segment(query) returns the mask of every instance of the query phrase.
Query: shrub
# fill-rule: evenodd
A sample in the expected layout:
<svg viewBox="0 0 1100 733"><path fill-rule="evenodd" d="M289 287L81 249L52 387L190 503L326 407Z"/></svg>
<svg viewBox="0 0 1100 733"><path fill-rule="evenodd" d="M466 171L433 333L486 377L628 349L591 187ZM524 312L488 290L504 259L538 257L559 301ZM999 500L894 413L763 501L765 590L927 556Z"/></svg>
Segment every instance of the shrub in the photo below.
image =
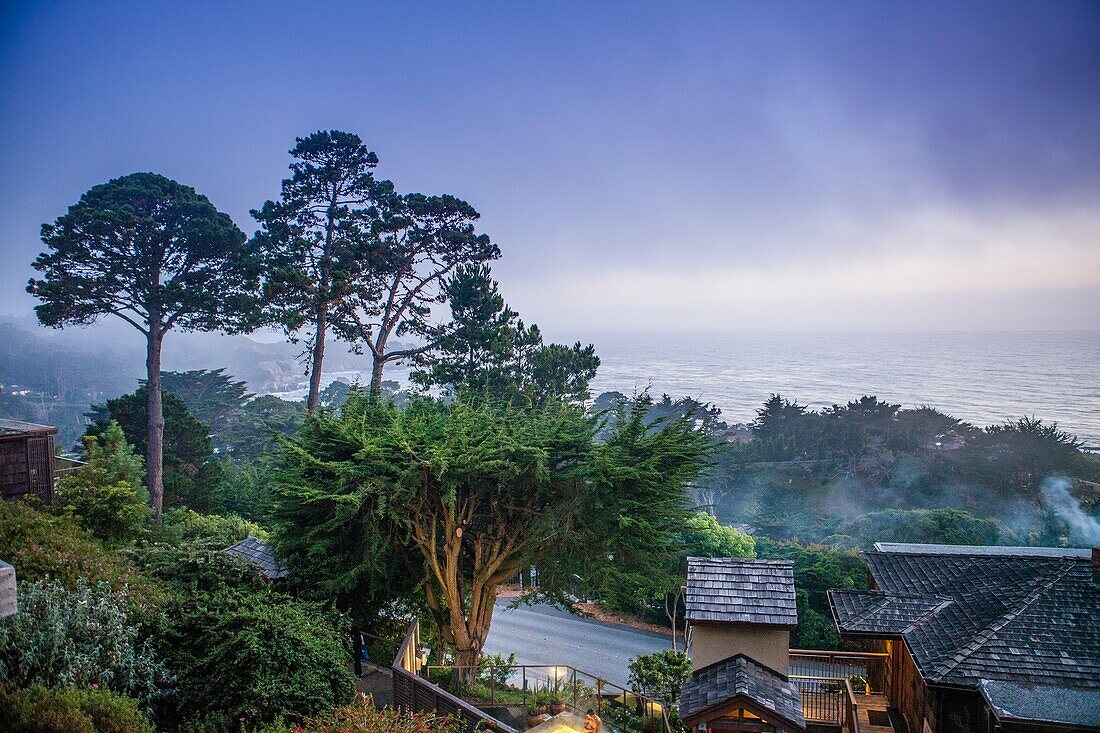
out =
<svg viewBox="0 0 1100 733"><path fill-rule="evenodd" d="M287 714L314 716L351 701L356 682L350 670L350 652L338 619L319 605L296 601L277 593L261 592L250 594L199 594L188 597L169 613L174 623L161 635L162 650L173 662L178 675L178 694L169 714L181 720L199 711L198 720L205 727L217 730L238 730L244 723L251 726L272 722Z"/></svg>
<svg viewBox="0 0 1100 733"><path fill-rule="evenodd" d="M184 542L204 542L219 549L223 549L251 535L265 540L267 535L264 529L258 525L235 515L204 514L185 508L166 511L163 518L163 527L157 532L157 540L177 544Z"/></svg>
<svg viewBox="0 0 1100 733"><path fill-rule="evenodd" d="M149 640L140 641L137 627L129 622L125 593L113 591L108 583L102 581L94 586L79 578L72 593L55 580L21 583L19 587L19 613L0 625L0 677L20 687L38 684L54 687L73 685L80 687L98 686L139 697L146 706L162 695L170 679L164 664L156 658Z"/></svg>
<svg viewBox="0 0 1100 733"><path fill-rule="evenodd" d="M320 715L303 719L298 722L279 722L253 731L253 733L327 733L334 730L343 733L461 733L465 728L458 719L448 716L442 716L425 713L402 712L388 707L378 711L369 698L360 697L349 705L335 709Z"/></svg>
<svg viewBox="0 0 1100 733"><path fill-rule="evenodd" d="M137 700L102 689L67 687L52 689L37 684L25 689L10 689L0 686L0 728L11 733L153 733L154 728L141 712Z"/></svg>
<svg viewBox="0 0 1100 733"><path fill-rule="evenodd" d="M152 544L133 549L130 554L134 561L144 573L160 582L165 588L182 597L198 598L198 594L214 594L226 592L266 592L267 583L256 567L209 545L195 542L185 542L178 545Z"/></svg>
<svg viewBox="0 0 1100 733"><path fill-rule="evenodd" d="M81 526L106 543L116 545L134 540L146 531L152 512L147 504L148 496L142 484L144 472L141 459L126 442L123 432L116 422L111 421L98 439L89 435L84 438L88 463L74 473L59 480L52 511L75 517Z"/></svg>
<svg viewBox="0 0 1100 733"><path fill-rule="evenodd" d="M22 501L0 501L0 556L16 568L17 576L22 583L52 578L57 579L66 589L75 590L78 578L87 578L90 582L107 581L113 589L128 588L127 597L143 611L163 600L163 594L157 586L141 575L131 562L107 552L102 545L70 518L53 516L37 510Z"/></svg>
<svg viewBox="0 0 1100 733"><path fill-rule="evenodd" d="M516 664L515 653L510 653L507 659L500 653L493 655L482 655L479 660L477 676L479 681L497 687L505 687L513 670L510 668Z"/></svg>

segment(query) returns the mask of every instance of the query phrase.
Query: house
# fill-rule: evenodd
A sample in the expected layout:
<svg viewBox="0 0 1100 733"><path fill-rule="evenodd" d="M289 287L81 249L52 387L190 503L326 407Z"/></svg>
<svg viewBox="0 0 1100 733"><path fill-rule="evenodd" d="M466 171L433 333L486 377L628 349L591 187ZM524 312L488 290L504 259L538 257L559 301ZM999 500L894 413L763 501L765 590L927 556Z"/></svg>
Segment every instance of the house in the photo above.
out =
<svg viewBox="0 0 1100 733"><path fill-rule="evenodd" d="M32 494L47 502L52 500L54 480L54 435L59 431L56 427L34 424L0 417L0 497L9 498Z"/></svg>
<svg viewBox="0 0 1100 733"><path fill-rule="evenodd" d="M879 543L866 555L869 572L869 591L831 590L830 605L841 636L848 640L866 640L890 656L886 696L910 733L958 733L1100 731L1100 551L1051 548L980 547Z"/></svg>
<svg viewBox="0 0 1100 733"><path fill-rule="evenodd" d="M792 563L788 561L729 558L689 558L685 603L694 673L681 694L679 713L685 726L703 731L755 732L759 731L800 732L807 730L799 689L789 680L790 632L798 625Z"/></svg>

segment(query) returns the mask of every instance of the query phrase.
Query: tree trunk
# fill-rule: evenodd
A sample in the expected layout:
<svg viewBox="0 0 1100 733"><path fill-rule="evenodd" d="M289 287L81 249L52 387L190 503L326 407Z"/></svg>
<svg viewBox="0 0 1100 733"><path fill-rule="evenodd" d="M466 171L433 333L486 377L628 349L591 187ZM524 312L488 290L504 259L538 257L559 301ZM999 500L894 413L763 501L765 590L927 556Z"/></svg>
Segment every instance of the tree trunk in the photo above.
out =
<svg viewBox="0 0 1100 733"><path fill-rule="evenodd" d="M370 385L370 394L372 399L376 399L380 395L383 372L385 364L384 357L375 354L373 358L372 371Z"/></svg>
<svg viewBox="0 0 1100 733"><path fill-rule="evenodd" d="M148 426L146 464L148 489L155 522L161 524L163 504L163 449L164 419L162 402L161 353L163 334L158 331L151 329L147 337L147 412Z"/></svg>
<svg viewBox="0 0 1100 733"><path fill-rule="evenodd" d="M319 404L319 397L321 389L321 381L328 321L327 308L321 304L316 313L314 342L312 350L310 382L307 404L307 412L311 415L317 411Z"/></svg>

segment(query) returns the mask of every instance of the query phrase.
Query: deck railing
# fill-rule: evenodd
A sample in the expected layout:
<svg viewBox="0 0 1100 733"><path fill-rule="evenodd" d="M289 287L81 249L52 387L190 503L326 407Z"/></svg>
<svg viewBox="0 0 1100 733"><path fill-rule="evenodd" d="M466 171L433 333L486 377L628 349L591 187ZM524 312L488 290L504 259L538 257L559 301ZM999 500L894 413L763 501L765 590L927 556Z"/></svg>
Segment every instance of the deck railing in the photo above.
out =
<svg viewBox="0 0 1100 733"><path fill-rule="evenodd" d="M591 708L599 714L617 709L646 718L658 719L662 717L661 704L657 701L592 674L568 665L501 665L494 668L501 671L507 670L508 684L500 685L491 676L483 686L489 693L483 703L488 705L509 704L522 704L525 708L533 696L552 693L577 712ZM460 669L476 673L477 669L448 665L429 665L424 668L429 678ZM464 690L451 690L461 696Z"/></svg>
<svg viewBox="0 0 1100 733"><path fill-rule="evenodd" d="M394 705L402 709L417 712L433 712L440 715L448 715L462 720L468 730L486 729L503 733L518 733L515 729L483 712L474 706L420 676L419 672L424 663L420 650L419 622L413 620L401 646L398 650L392 665Z"/></svg>
<svg viewBox="0 0 1100 733"><path fill-rule="evenodd" d="M888 671L889 655L880 653L845 652L810 650L790 650L789 679L799 691L802 701L804 717L808 721L840 726L850 731L858 730L858 723L854 714L856 704L850 679L855 677L866 681L868 691L884 692Z"/></svg>
<svg viewBox="0 0 1100 733"><path fill-rule="evenodd" d="M854 691L849 680L845 680L844 701L844 714L843 727L849 733L859 733L858 703L856 699Z"/></svg>

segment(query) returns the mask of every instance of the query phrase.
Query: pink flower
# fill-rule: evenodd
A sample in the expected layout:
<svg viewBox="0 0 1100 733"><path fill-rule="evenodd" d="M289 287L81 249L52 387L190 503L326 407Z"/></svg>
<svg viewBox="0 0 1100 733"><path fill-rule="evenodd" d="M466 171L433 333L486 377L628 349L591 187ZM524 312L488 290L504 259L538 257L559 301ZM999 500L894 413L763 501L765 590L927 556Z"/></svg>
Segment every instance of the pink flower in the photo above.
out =
<svg viewBox="0 0 1100 733"><path fill-rule="evenodd" d="M99 689L99 687L98 683L92 683L91 688L94 689Z"/></svg>

